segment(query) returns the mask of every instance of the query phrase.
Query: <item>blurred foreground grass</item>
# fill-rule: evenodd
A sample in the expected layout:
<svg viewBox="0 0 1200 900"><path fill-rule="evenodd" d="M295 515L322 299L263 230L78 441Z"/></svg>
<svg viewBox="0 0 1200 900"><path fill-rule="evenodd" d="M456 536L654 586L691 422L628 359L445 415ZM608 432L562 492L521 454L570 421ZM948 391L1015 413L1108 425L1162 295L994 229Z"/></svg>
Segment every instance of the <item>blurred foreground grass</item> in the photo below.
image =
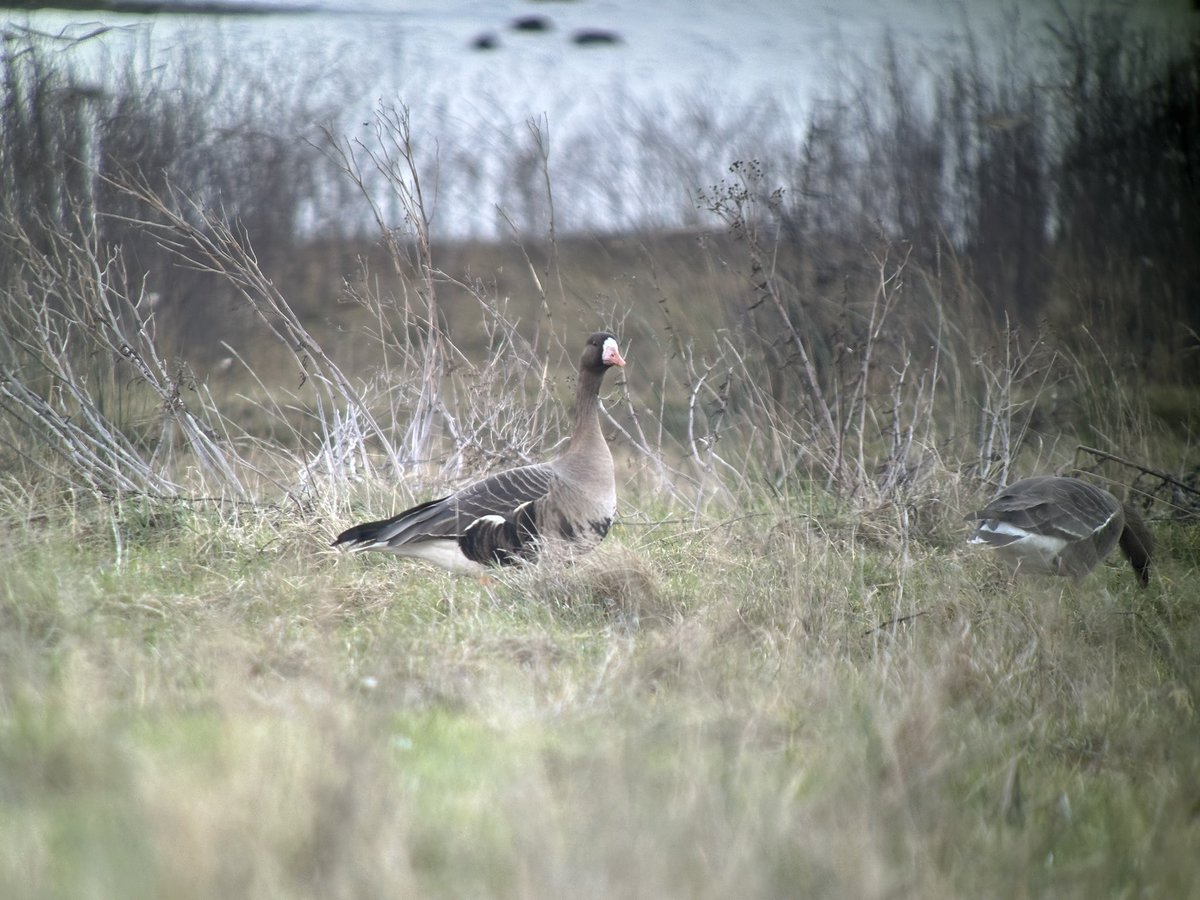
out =
<svg viewBox="0 0 1200 900"><path fill-rule="evenodd" d="M1030 578L1009 589L991 564L956 547L933 550L830 534L827 515L770 509L751 519L623 528L590 560L503 574L487 584L388 559L339 556L323 548L331 524L273 511L236 515L182 508L162 527L148 527L137 504L106 508L81 501L35 515L26 493L7 482L0 573L0 885L4 897L725 896L1197 896L1200 839L1199 556L1195 531L1162 526L1165 555L1153 587L1144 592L1115 560L1081 584ZM879 623L915 613L907 624L872 631Z"/></svg>

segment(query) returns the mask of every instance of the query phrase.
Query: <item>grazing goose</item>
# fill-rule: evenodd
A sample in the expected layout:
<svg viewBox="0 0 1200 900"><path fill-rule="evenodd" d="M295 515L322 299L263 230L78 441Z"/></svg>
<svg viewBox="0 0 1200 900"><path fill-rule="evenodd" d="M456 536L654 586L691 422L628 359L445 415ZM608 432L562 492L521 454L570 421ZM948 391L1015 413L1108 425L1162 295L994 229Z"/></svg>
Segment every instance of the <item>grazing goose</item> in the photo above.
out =
<svg viewBox="0 0 1200 900"><path fill-rule="evenodd" d="M979 523L968 539L968 543L995 549L1014 569L1081 578L1098 565L1118 543L1144 586L1148 584L1153 537L1137 510L1127 503L1123 504L1109 492L1077 478L1040 475L1019 481L1007 487L983 509L968 516Z"/></svg>
<svg viewBox="0 0 1200 900"><path fill-rule="evenodd" d="M552 461L503 471L471 484L446 497L419 504L386 520L357 525L341 533L332 545L353 550L378 550L418 558L457 572L479 572L487 565L505 565L534 559L543 543L560 541L580 550L590 550L606 535L615 513L616 497L613 459L601 430L598 403L600 385L608 368L625 365L614 335L600 331L588 337L580 363L573 430L564 453Z"/></svg>

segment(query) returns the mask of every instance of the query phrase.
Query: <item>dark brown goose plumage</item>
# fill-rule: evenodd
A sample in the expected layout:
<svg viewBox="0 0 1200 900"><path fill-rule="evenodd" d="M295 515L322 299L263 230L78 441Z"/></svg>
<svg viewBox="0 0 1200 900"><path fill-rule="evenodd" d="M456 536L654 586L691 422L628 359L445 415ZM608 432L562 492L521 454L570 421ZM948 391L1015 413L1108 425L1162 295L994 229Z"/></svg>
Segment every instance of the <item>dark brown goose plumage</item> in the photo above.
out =
<svg viewBox="0 0 1200 900"><path fill-rule="evenodd" d="M625 365L614 335L600 331L588 337L580 363L573 430L566 450L553 461L503 471L471 484L450 495L412 507L388 519L357 525L341 533L332 545L354 551L377 550L425 560L453 571L478 572L486 566L533 560L547 543L560 542L579 550L590 550L608 533L615 512L616 496L613 460L600 426L598 398L602 380L609 367Z"/></svg>
<svg viewBox="0 0 1200 900"><path fill-rule="evenodd" d="M984 508L967 517L978 522L967 543L995 549L1015 570L1082 578L1104 560L1119 543L1142 585L1148 584L1153 537L1138 511L1127 503L1123 504L1108 491L1076 478L1053 476L1036 476L1019 481L1007 487Z"/></svg>

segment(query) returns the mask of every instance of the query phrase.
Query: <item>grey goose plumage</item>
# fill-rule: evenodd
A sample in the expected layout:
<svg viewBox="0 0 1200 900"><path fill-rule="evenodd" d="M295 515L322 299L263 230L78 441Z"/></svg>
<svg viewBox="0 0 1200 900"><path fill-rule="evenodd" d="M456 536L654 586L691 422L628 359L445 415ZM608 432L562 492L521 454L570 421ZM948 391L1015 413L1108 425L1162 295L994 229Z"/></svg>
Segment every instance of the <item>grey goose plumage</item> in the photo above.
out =
<svg viewBox="0 0 1200 900"><path fill-rule="evenodd" d="M611 366L625 366L614 335L599 331L587 339L580 363L572 433L565 451L553 461L508 469L466 486L452 494L414 506L390 518L357 525L341 533L332 545L354 551L377 550L425 560L453 571L476 572L486 567L533 560L547 543L561 542L578 550L591 550L607 533L615 514L616 494L613 460L600 426L598 396L603 377Z"/></svg>
<svg viewBox="0 0 1200 900"><path fill-rule="evenodd" d="M967 516L978 523L967 542L993 549L1016 570L1081 578L1097 566L1119 545L1143 586L1148 583L1154 539L1139 512L1129 504L1120 502L1112 493L1075 477L1035 476L1010 484L982 509Z"/></svg>

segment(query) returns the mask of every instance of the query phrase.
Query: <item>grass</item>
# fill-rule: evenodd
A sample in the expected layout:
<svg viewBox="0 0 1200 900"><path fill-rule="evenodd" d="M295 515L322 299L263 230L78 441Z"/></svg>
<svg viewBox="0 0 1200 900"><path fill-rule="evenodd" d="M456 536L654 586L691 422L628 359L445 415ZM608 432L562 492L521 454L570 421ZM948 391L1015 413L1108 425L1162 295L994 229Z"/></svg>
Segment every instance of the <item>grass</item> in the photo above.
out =
<svg viewBox="0 0 1200 900"><path fill-rule="evenodd" d="M5 469L0 486L0 896L11 897L727 897L1189 896L1200 865L1200 722L1195 715L1200 657L1200 535L1181 518L1155 522L1163 554L1148 591L1114 561L1078 584L1034 577L1016 582L964 547L962 516L999 477L1057 468L1082 438L1106 450L1074 458L1093 477L1128 483L1131 458L1186 480L1193 444L1187 427L1169 429L1138 399L1146 384L1105 347L1092 359L981 327L965 290L932 356L915 354L926 298L946 296L932 275L877 256L878 287L845 289L870 320L846 325L848 352L808 379L787 359L775 369L720 326L719 279L690 295L663 273L653 310L629 308L627 370L604 394L618 465L619 521L597 553L474 581L382 556L342 556L327 547L336 530L503 463L548 454L561 434L576 300L604 280L566 254L542 321L522 326L496 291L476 284L467 293L488 340L488 352L459 339L454 323L432 336L418 298L426 277L400 274L398 293L364 291L344 322L363 356L387 359L383 373L346 364L338 341L314 334L229 231L154 226L228 273L264 322L242 337L265 348L256 363L194 381L167 366L139 287L115 279L96 291L72 273L95 270L99 246L70 244L59 260L30 256L28 271L77 302L41 309L31 288L1 306L13 362L0 383ZM787 280L766 269L754 289L809 356L820 336L797 330ZM128 422L123 390L157 396L154 416ZM400 444L421 408L432 424L418 448ZM1184 512L1183 486L1170 501L1147 469L1141 489ZM688 297L688 318L666 313L666 298ZM132 425L170 438L129 442ZM673 251L646 236L647 260ZM429 362L434 337L449 363ZM763 384L786 375L777 398Z"/></svg>
<svg viewBox="0 0 1200 900"><path fill-rule="evenodd" d="M324 526L291 514L178 509L166 529L150 526L143 514L78 500L29 527L18 502L6 505L0 596L3 723L0 733L0 887L6 896L763 896L1195 896L1200 768L1196 703L1200 613L1194 601L1198 554L1194 530L1164 526L1168 554L1149 592L1114 563L1080 584L1030 578L1008 589L1000 572L963 549L916 549L900 560L892 547L779 508L750 520L619 527L597 556L479 582L388 559L343 558L324 549ZM875 625L917 610L925 614L889 629Z"/></svg>

